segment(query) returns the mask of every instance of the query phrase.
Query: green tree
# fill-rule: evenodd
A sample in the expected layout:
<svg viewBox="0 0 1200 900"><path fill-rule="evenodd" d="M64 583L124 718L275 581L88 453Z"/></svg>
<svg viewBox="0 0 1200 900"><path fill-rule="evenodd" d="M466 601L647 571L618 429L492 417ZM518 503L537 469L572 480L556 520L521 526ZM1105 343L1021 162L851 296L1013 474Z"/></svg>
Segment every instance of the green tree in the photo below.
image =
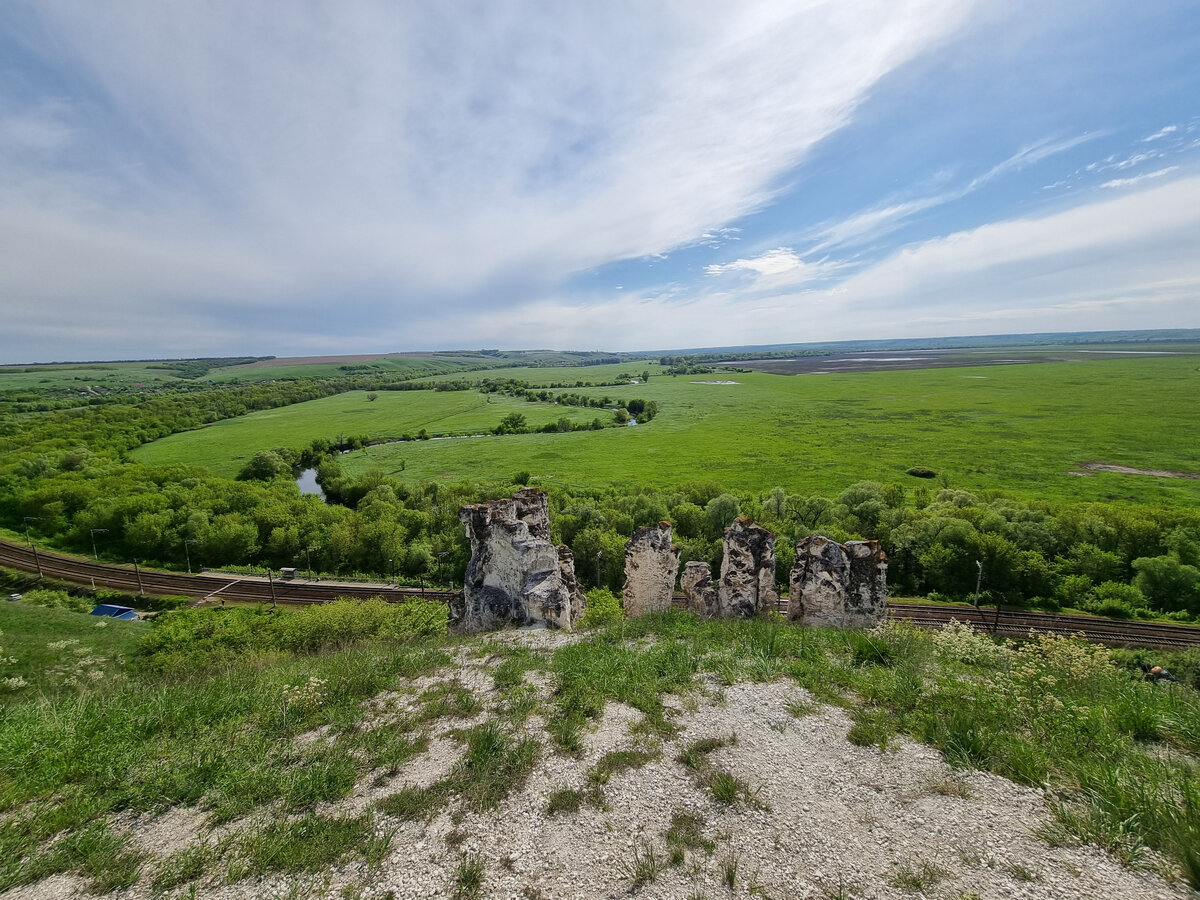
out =
<svg viewBox="0 0 1200 900"><path fill-rule="evenodd" d="M710 534L718 536L736 519L740 512L740 504L738 498L728 493L724 493L715 497L706 504L705 511Z"/></svg>
<svg viewBox="0 0 1200 900"><path fill-rule="evenodd" d="M1132 565L1137 574L1135 583L1152 607L1164 610L1184 610L1195 613L1200 611L1200 569L1182 563L1173 556L1140 557L1133 561Z"/></svg>
<svg viewBox="0 0 1200 900"><path fill-rule="evenodd" d="M290 474L290 465L277 450L258 450L251 458L242 469L238 476L239 480L257 480L268 481L285 473Z"/></svg>

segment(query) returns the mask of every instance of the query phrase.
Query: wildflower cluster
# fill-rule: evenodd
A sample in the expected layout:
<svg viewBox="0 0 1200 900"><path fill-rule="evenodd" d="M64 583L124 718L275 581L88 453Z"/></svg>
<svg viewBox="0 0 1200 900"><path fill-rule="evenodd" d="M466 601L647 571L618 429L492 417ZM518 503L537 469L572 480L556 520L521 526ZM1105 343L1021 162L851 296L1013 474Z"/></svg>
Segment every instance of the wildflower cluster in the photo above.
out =
<svg viewBox="0 0 1200 900"><path fill-rule="evenodd" d="M0 690L9 692L18 690L26 686L27 683L23 677L19 676L0 676ZM17 660L11 657L7 657L3 655L4 651L2 646L0 646L0 669L15 664ZM0 632L0 638L4 633Z"/></svg>
<svg viewBox="0 0 1200 900"><path fill-rule="evenodd" d="M933 633L932 639L936 654L945 661L958 661L969 665L986 666L996 665L1004 651L989 637L976 631L969 623L964 623L952 618L947 625Z"/></svg>
<svg viewBox="0 0 1200 900"><path fill-rule="evenodd" d="M313 708L319 706L325 698L325 690L326 680L316 676L310 676L307 680L298 684L287 684L283 686L282 697L285 708L292 707L303 709Z"/></svg>
<svg viewBox="0 0 1200 900"><path fill-rule="evenodd" d="M47 649L66 652L66 661L62 664L50 667L46 671L48 675L61 680L62 685L77 686L99 683L106 678L105 666L110 662L107 657L94 654L91 649L81 646L78 639L66 639L47 643Z"/></svg>
<svg viewBox="0 0 1200 900"><path fill-rule="evenodd" d="M996 702L1012 710L1030 735L1047 736L1068 724L1072 727L1083 727L1092 709L1079 701L1088 697L1090 683L1114 674L1110 651L1103 647L1090 644L1078 636L1067 637L1048 634L1031 633L1029 641L1019 645L1009 641L1000 649L1007 666L1007 672L984 679L979 685Z"/></svg>

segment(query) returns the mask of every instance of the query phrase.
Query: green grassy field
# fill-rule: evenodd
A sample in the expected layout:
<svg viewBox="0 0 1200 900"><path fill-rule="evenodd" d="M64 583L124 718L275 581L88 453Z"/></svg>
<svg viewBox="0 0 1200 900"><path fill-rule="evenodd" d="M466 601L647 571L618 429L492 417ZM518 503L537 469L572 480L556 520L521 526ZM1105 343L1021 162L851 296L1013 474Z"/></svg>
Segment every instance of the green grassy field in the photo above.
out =
<svg viewBox="0 0 1200 900"><path fill-rule="evenodd" d="M9 698L53 691L71 679L86 681L103 676L107 678L119 669L118 659L133 650L138 638L149 626L145 622L116 620L63 609L47 608L19 601L0 603L0 657L10 660L0 672L2 678L19 676L29 684L21 691L0 695Z"/></svg>
<svg viewBox="0 0 1200 900"><path fill-rule="evenodd" d="M130 387L137 385L149 385L179 381L178 374L155 363L90 363L55 365L19 366L0 366L0 391L75 388L103 385L109 388Z"/></svg>
<svg viewBox="0 0 1200 900"><path fill-rule="evenodd" d="M790 491L831 493L862 479L922 483L903 474L913 465L929 466L960 488L1001 488L1021 495L1061 499L1161 501L1195 504L1200 497L1199 481L1113 474L1069 475L1080 463L1096 461L1148 468L1200 472L1200 453L1192 437L1200 426L1199 375L1195 356L1069 363L793 377L752 374L725 375L735 386L692 383L721 376L654 376L647 385L604 389L605 394L658 400L661 414L647 426L602 432L473 439L403 449L407 479L482 478L524 468L545 479L592 485L632 481L668 484L707 478L729 487L763 490L779 484ZM395 448L373 448L345 457L346 469L358 472L375 465L399 473Z"/></svg>
<svg viewBox="0 0 1200 900"><path fill-rule="evenodd" d="M204 380L222 383L244 383L286 378L326 378L352 374L366 374L407 376L415 373L428 372L432 374L457 372L468 366L478 365L480 361L468 359L451 359L396 356L361 362L292 364L286 359L273 360L247 365L238 365L214 369ZM342 366L349 366L354 370L350 373Z"/></svg>
<svg viewBox="0 0 1200 900"><path fill-rule="evenodd" d="M588 423L598 416L608 421L612 414L602 410L529 402L502 395L485 395L475 391L380 391L375 401L367 401L367 392L357 391L226 420L195 431L176 434L136 449L132 457L147 464L203 463L222 475L234 476L257 450L276 447L304 447L314 439L367 434L377 438L396 438L425 429L431 434L476 434L489 430L514 411L525 415L530 426L538 427L565 417L574 422ZM399 457L389 453L389 459L397 466ZM415 447L416 442L399 445L404 448ZM445 445L453 441L436 441Z"/></svg>
<svg viewBox="0 0 1200 900"><path fill-rule="evenodd" d="M587 352L534 350L497 352L489 354L461 351L415 356L387 356L370 360L340 359L334 357L282 358L215 369L206 378L214 382L247 382L296 377L334 377L347 374L409 375L422 372L453 376L465 369L498 368L504 373L502 377L523 378L526 370L520 364L555 366L561 365L575 371L589 373L607 366L578 366L578 362L599 355ZM621 364L627 367L645 368L640 361ZM615 373L619 367L611 367Z"/></svg>
<svg viewBox="0 0 1200 900"><path fill-rule="evenodd" d="M1069 475L1079 464L1095 461L1135 467L1199 472L1200 454L1193 437L1200 428L1198 357L1170 357L794 377L747 373L689 376L658 375L659 367L636 364L563 369L520 369L520 377L534 383L598 381L650 367L650 383L580 390L588 395L656 399L660 415L648 425L595 432L487 437L375 447L343 457L350 472L381 466L410 480L488 479L524 469L545 480L590 485L635 481L662 485L708 479L730 488L765 489L778 485L794 492L828 494L863 479L925 483L904 474L910 466L929 466L958 488L1000 488L1020 495L1060 499L1195 503L1200 499L1200 480L1109 474ZM565 414L591 420L595 411L506 400L504 406L483 407L478 393L383 393L374 405L355 393L243 417L148 445L134 454L140 461L199 463L228 474L260 447L303 445L314 437L361 433L388 436L421 428L467 433L494 424L509 409L524 411L535 425ZM733 385L695 383L719 378L738 381Z"/></svg>

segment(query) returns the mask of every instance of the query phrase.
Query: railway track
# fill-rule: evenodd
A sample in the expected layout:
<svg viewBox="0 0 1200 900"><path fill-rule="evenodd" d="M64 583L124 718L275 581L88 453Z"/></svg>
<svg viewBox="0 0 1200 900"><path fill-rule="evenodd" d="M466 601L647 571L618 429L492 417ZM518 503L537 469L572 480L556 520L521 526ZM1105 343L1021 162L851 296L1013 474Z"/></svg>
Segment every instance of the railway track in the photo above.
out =
<svg viewBox="0 0 1200 900"><path fill-rule="evenodd" d="M325 581L289 580L207 573L191 575L90 561L0 541L0 565L95 588L113 588L129 593L188 596L216 603L222 598L239 601L296 604L325 603L340 597L397 599L415 597L446 602L457 593L442 589L399 588L384 584L356 584ZM890 616L909 621L920 627L940 627L954 618L1001 637L1023 637L1034 631L1064 635L1081 634L1091 641L1108 645L1171 649L1200 648L1200 627L1183 625L1015 610L977 609L968 605L952 606L910 602L891 602ZM786 600L780 602L780 612L786 612ZM684 595L676 595L676 604L680 606Z"/></svg>

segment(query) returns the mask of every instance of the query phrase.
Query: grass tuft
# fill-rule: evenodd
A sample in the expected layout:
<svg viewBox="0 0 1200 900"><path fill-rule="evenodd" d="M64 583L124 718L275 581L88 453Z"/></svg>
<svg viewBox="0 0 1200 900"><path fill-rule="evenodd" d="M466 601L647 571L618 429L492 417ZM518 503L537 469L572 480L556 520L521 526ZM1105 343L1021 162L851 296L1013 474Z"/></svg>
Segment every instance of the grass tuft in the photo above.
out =
<svg viewBox="0 0 1200 900"><path fill-rule="evenodd" d="M631 858L620 862L619 868L624 877L631 881L631 890L637 890L645 885L656 881L662 869L662 860L658 857L652 844L643 842L634 846Z"/></svg>

